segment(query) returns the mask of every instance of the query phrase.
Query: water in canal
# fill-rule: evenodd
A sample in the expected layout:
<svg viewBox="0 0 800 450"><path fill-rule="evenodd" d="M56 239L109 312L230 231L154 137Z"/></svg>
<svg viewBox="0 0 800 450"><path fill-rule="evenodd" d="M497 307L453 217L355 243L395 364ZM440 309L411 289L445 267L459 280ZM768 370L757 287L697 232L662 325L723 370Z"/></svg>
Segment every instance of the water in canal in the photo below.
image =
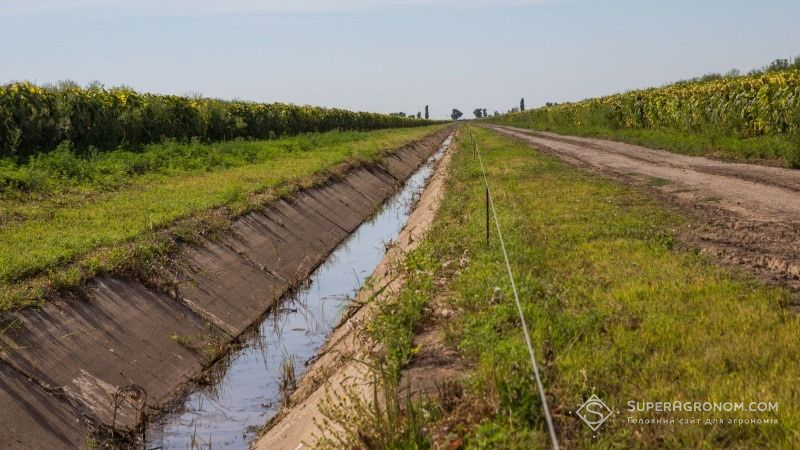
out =
<svg viewBox="0 0 800 450"><path fill-rule="evenodd" d="M281 300L277 307L259 326L257 332L247 339L242 348L230 354L211 369L215 374L213 384L191 394L178 412L164 416L149 425L146 449L184 449L190 448L247 449L258 430L280 409L281 393L278 388L282 361L294 358L296 376L299 381L305 369L305 362L313 357L337 322L341 313L383 257L386 243L395 239L407 221L414 200L424 188L434 169L435 163L449 145L451 137L441 147L407 182L402 189L386 202L372 219L364 223L340 245L310 277L306 287Z"/></svg>

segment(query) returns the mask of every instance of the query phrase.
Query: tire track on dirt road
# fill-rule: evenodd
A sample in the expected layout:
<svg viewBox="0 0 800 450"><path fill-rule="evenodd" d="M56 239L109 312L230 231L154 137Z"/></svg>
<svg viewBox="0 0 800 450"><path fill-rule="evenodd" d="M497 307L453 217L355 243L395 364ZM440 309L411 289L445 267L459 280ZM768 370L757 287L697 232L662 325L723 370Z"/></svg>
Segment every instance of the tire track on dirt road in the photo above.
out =
<svg viewBox="0 0 800 450"><path fill-rule="evenodd" d="M613 141L559 135L552 133L537 132L511 127L489 125L488 128L532 145L567 162L630 184L645 185L661 194L683 209L699 217L701 226L682 233L682 239L698 246L702 252L800 290L800 170L719 161L701 157L687 156Z"/></svg>

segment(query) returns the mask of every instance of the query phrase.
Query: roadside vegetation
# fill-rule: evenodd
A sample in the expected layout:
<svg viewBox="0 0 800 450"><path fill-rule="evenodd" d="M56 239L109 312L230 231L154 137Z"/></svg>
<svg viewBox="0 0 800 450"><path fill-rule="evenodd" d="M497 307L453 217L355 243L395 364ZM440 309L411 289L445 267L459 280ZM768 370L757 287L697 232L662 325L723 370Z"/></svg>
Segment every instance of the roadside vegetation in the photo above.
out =
<svg viewBox="0 0 800 450"><path fill-rule="evenodd" d="M482 152L498 213L561 443L566 448L597 446L604 448L795 448L800 442L800 420L794 412L800 368L800 322L791 309L798 299L785 289L768 286L748 275L716 264L680 244L676 237L692 221L661 204L640 187L629 187L571 167L524 144L483 129L474 129ZM444 326L446 339L474 368L462 382L463 394L455 405L437 398L409 403L388 393L380 403L395 416L393 427L374 427L387 413L376 407L364 412L376 418L363 418L364 427L352 436L353 444L369 448L549 448L541 406L497 238L493 230L488 248L485 241L485 201L482 175L467 133L461 132L458 139L446 193L432 230L404 264L410 279L395 301L385 305L370 330L383 349L380 372L386 385L397 386L404 367L415 359L414 332L432 313L433 302L455 312ZM718 412L628 412L628 401L777 402L780 410L766 413ZM596 434L573 413L591 393L597 394L615 413ZM730 425L728 419L777 420L776 424ZM628 423L628 419L675 419L673 424ZM713 419L725 419L725 424L711 424ZM681 424L681 419L701 421Z"/></svg>
<svg viewBox="0 0 800 450"><path fill-rule="evenodd" d="M714 74L661 87L634 91L572 103L556 104L526 111L515 112L488 119L493 123L560 133L613 139L693 155L706 155L725 159L762 162L800 168L800 57L793 62L779 60L762 70L743 76L735 72L724 76Z"/></svg>
<svg viewBox="0 0 800 450"><path fill-rule="evenodd" d="M23 162L8 158L0 162L0 311L32 304L57 290L76 286L92 276L117 270L159 272L157 260L172 250L177 242L191 240L227 227L231 218L351 166L375 160L384 150L396 148L440 130L442 125L374 131L332 131L272 140L238 140L207 144L198 141L151 144L136 150L119 149L105 152L79 152L70 144L60 144L53 152L35 154Z"/></svg>

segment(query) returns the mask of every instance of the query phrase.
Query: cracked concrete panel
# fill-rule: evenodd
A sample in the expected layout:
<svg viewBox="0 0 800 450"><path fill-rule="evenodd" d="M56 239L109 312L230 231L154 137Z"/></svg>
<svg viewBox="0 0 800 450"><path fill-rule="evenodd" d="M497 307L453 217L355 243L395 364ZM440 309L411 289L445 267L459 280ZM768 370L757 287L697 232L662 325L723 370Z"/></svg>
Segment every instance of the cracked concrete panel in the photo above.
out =
<svg viewBox="0 0 800 450"><path fill-rule="evenodd" d="M84 298L49 303L40 309L28 309L19 314L20 326L1 337L5 349L2 358L21 372L53 389L61 389L70 401L93 417L109 426L113 425L123 430L132 430L139 422L139 412L145 400L131 394L130 388L141 388L149 406L156 407L175 394L186 381L200 372L204 363L202 353L210 343L214 331L187 308L164 294L153 292L138 282L111 278L101 278L92 282Z"/></svg>
<svg viewBox="0 0 800 450"><path fill-rule="evenodd" d="M398 181L385 171L374 169L360 171L343 181L343 184L351 188L370 201L381 201L388 198L395 192Z"/></svg>
<svg viewBox="0 0 800 450"><path fill-rule="evenodd" d="M291 285L300 281L343 239L347 236L347 232L333 222L318 215L308 206L297 201L291 203L283 202L261 213L253 213L246 216L234 225L235 237L227 239L226 243L252 261L284 279Z"/></svg>
<svg viewBox="0 0 800 450"><path fill-rule="evenodd" d="M185 248L178 260L174 274L176 282L176 296L201 316L232 336L238 336L249 326L269 309L289 286L288 282L268 273L266 269L221 242L205 241L197 245Z"/></svg>
<svg viewBox="0 0 800 450"><path fill-rule="evenodd" d="M47 449L84 449L89 432L80 416L68 406L0 362L0 448L12 450Z"/></svg>
<svg viewBox="0 0 800 450"><path fill-rule="evenodd" d="M378 205L374 205L370 208L364 207L358 209L356 202L351 202L349 207L345 206L341 201L331 194L332 190L318 191L312 192L304 199L306 204L319 216L323 217L334 223L348 233L352 232L363 222L363 218L367 217L376 209ZM350 192L350 197L358 198L353 192Z"/></svg>
<svg viewBox="0 0 800 450"><path fill-rule="evenodd" d="M325 206L341 211L348 210L355 212L355 216L362 217L367 217L386 199L374 195L369 197L354 190L347 181L355 176L362 171L357 171L343 181L328 186L313 193L313 196Z"/></svg>
<svg viewBox="0 0 800 450"><path fill-rule="evenodd" d="M385 168L388 173L389 173L398 180L405 180L413 173L418 164L415 164L415 161L405 161L401 155L395 154L396 155L391 155L385 158L381 161L381 166Z"/></svg>

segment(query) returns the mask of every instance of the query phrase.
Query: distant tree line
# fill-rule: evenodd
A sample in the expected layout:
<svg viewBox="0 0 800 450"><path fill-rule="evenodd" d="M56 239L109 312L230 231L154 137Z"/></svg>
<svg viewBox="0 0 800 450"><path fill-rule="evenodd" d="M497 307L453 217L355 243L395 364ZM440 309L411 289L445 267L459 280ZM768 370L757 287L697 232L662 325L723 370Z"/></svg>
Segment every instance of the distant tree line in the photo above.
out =
<svg viewBox="0 0 800 450"><path fill-rule="evenodd" d="M704 82L722 79L743 76L748 76L764 74L789 70L800 70L800 55L793 58L782 58L776 59L770 63L757 69L753 69L744 74L739 70L734 68L724 73L710 73L689 79L680 80L676 82L668 83L668 85L673 84L686 84L700 82Z"/></svg>
<svg viewBox="0 0 800 450"><path fill-rule="evenodd" d="M473 110L473 114L477 119L489 117L487 115L487 110L484 108L477 108Z"/></svg>
<svg viewBox="0 0 800 450"><path fill-rule="evenodd" d="M403 112L399 112L389 113L389 116L398 117L407 117L420 119L423 118L423 114L420 110L415 114L411 113L407 114ZM424 119L429 121L429 107L430 106L426 105L424 111Z"/></svg>

